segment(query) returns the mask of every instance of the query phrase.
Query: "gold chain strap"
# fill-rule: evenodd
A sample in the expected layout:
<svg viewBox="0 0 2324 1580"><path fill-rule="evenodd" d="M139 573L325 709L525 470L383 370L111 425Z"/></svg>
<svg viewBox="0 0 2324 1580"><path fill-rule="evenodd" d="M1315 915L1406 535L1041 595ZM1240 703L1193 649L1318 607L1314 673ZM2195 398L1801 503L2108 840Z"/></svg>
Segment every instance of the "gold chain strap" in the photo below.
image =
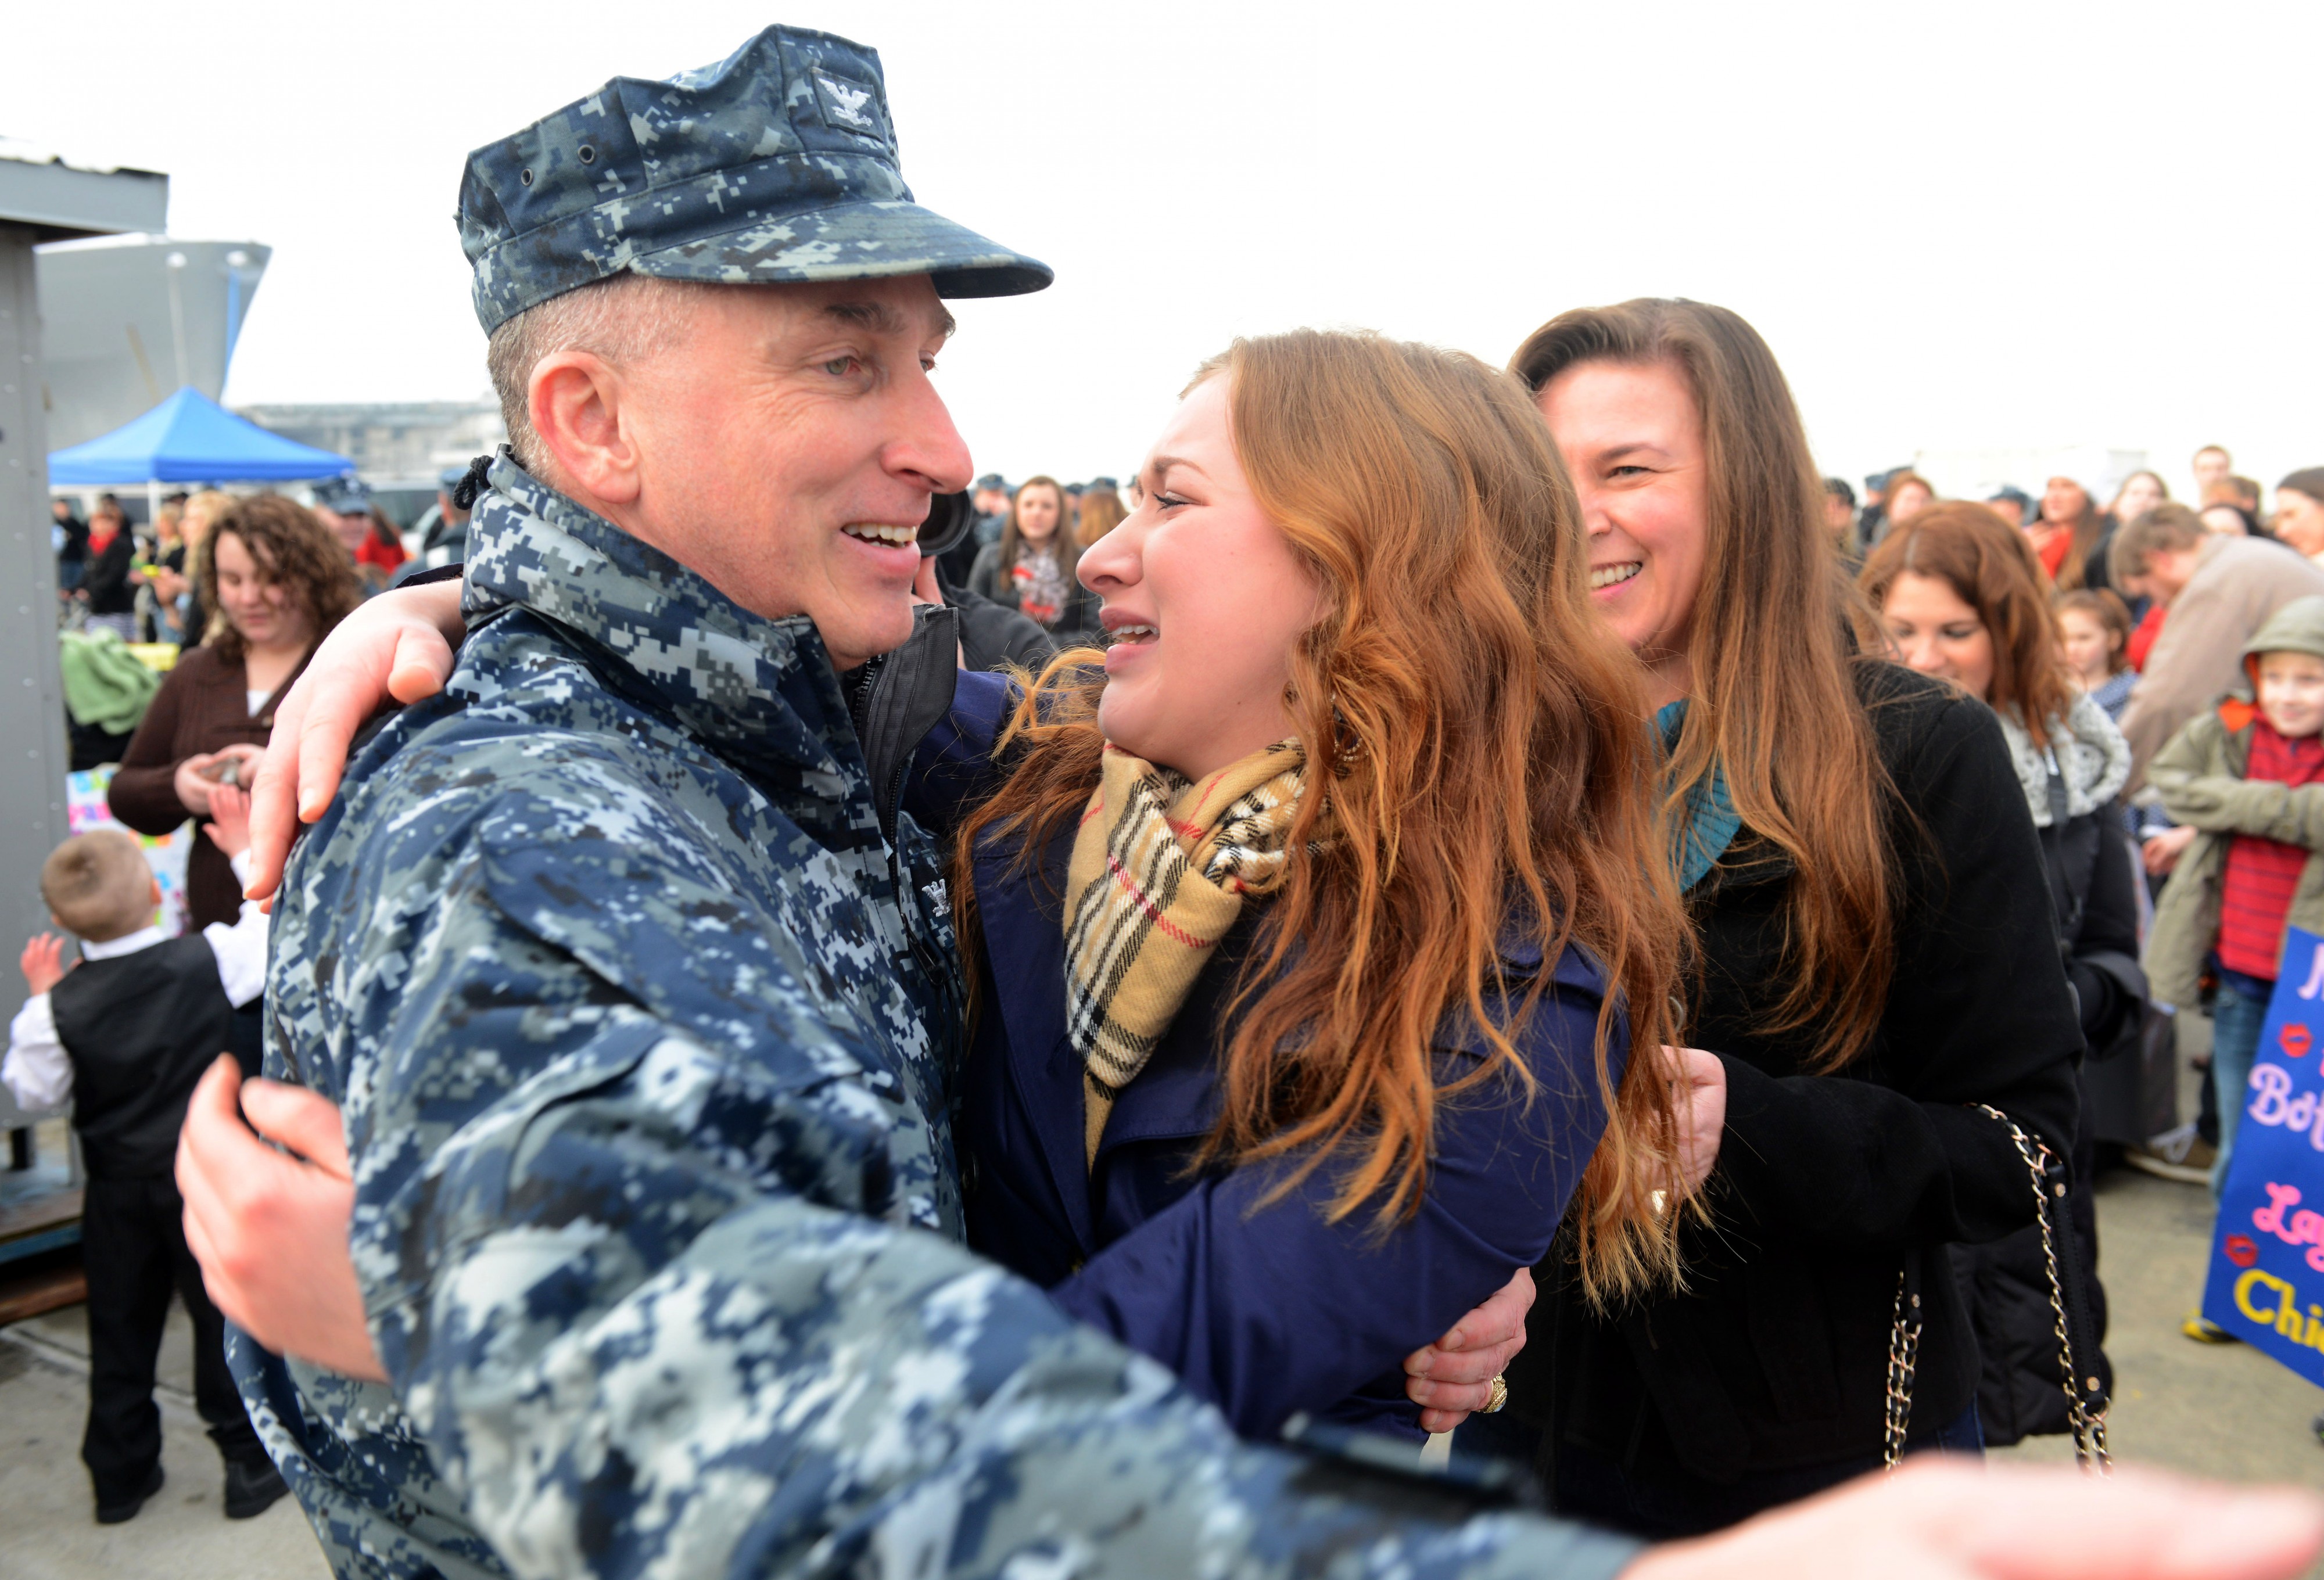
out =
<svg viewBox="0 0 2324 1580"><path fill-rule="evenodd" d="M2029 1170L2040 1230L2059 1355L2061 1377L2078 1463L2104 1474L2112 1466L2106 1439L2105 1410L2089 1409L2077 1377L2059 1263L2043 1185L2046 1161L2052 1156L2046 1144L2032 1139L2010 1117L1988 1105L1978 1104L1975 1107L2004 1124ZM2061 1184L2057 1192L2062 1199L2065 1188Z"/></svg>
<svg viewBox="0 0 2324 1580"><path fill-rule="evenodd" d="M2059 1262L2044 1190L2045 1162L2052 1155L2045 1144L2031 1138L2010 1117L1987 1104L1970 1105L2005 1125L2030 1172L2059 1353L2060 1374L2078 1462L2104 1474L2112 1467L2106 1438L2105 1411L2089 1409L2078 1384ZM1913 1386L1921 1327L1920 1296L1907 1298L1905 1272L1900 1270L1892 1320L1885 1402L1884 1468L1892 1474L1901 1462L1910 1419Z"/></svg>
<svg viewBox="0 0 2324 1580"><path fill-rule="evenodd" d="M1891 1329L1885 1399L1884 1468L1892 1474L1902 1460L1910 1419L1912 1395L1922 1326L1919 1293L1908 1295L1906 1272L1900 1268Z"/></svg>

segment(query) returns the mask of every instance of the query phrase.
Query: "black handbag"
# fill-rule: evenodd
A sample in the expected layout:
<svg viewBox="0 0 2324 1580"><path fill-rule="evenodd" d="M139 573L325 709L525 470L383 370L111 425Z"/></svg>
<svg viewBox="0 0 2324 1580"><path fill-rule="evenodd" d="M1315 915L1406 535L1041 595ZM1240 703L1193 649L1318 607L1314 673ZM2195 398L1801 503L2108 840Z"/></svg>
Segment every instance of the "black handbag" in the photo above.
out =
<svg viewBox="0 0 2324 1580"><path fill-rule="evenodd" d="M2066 1163L2001 1111L1982 1104L1973 1106L2006 1125L2027 1170L2034 1194L2059 1349L2061 1380L2078 1462L2101 1474L2111 1469L2105 1428L2108 1401L2103 1377L2077 1359L2100 1354L2079 1247L2067 1222L2068 1180ZM1910 1421L1913 1382L1922 1324L1919 1254L1910 1253L1900 1273L1893 1316L1886 1393L1884 1465L1892 1474L1902 1460Z"/></svg>

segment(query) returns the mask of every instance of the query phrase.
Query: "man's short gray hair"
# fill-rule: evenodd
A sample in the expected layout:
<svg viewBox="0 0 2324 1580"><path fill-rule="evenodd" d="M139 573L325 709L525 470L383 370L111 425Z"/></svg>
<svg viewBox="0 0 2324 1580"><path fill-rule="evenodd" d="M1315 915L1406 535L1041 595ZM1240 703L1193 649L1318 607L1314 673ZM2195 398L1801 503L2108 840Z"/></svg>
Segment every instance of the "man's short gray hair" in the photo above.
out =
<svg viewBox="0 0 2324 1580"><path fill-rule="evenodd" d="M528 388L532 372L542 359L566 351L586 351L619 366L654 355L676 341L683 326L687 300L701 292L722 288L703 283L665 280L626 271L547 299L507 319L490 335L486 363L512 448L521 464L538 472L544 456L529 413Z"/></svg>

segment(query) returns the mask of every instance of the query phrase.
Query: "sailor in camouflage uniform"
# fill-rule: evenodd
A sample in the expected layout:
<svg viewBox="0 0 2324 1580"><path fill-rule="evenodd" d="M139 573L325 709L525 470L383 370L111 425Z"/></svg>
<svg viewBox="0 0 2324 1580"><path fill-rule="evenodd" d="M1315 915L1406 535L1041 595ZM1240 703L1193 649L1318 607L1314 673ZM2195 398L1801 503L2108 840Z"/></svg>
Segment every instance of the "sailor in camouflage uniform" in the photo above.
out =
<svg viewBox="0 0 2324 1580"><path fill-rule="evenodd" d="M762 618L502 455L474 518L463 604L471 634L445 693L397 716L351 764L341 797L296 855L275 914L267 1071L341 1103L356 1190L352 1248L386 1385L358 1382L236 1341L233 1357L253 1413L341 1575L1610 1575L1634 1545L1331 1459L1244 1444L1158 1365L1064 1318L1039 1291L965 1250L948 1118L963 1005L936 850L894 801L912 744L950 702L951 613L924 610L907 646L843 681L812 620ZM1049 271L914 206L901 179L877 56L837 38L775 27L716 67L659 84L623 79L471 158L461 216L484 326L620 272L763 285L923 274L951 297L1038 289Z"/></svg>

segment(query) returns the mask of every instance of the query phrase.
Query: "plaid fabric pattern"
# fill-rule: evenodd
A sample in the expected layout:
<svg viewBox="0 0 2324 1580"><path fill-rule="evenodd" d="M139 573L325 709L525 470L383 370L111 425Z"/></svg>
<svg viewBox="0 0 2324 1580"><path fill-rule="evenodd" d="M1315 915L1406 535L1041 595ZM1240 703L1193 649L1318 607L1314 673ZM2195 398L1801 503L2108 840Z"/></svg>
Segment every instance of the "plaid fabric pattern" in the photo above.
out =
<svg viewBox="0 0 2324 1580"><path fill-rule="evenodd" d="M1305 775L1304 750L1287 739L1195 782L1107 745L1101 782L1079 823L1068 868L1065 911L1067 1031L1084 1064L1085 1154L1093 1162L1109 1112L1119 1092L1141 1070L1222 936L1238 917L1245 894L1268 890L1280 879Z"/></svg>

